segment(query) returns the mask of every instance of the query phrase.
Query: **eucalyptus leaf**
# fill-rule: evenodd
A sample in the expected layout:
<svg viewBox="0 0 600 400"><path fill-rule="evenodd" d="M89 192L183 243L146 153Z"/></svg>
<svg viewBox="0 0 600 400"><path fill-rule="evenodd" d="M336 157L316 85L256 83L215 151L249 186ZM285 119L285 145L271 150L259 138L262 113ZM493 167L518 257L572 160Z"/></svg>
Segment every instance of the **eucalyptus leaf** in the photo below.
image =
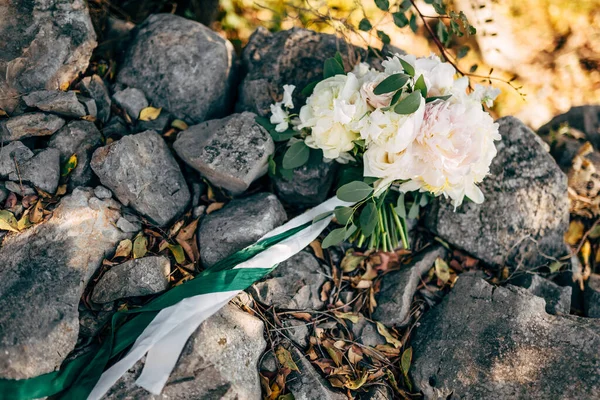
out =
<svg viewBox="0 0 600 400"><path fill-rule="evenodd" d="M399 58L399 60L403 68L405 73L409 75L410 77L414 77L415 73L415 69L414 68L411 64L401 58Z"/></svg>
<svg viewBox="0 0 600 400"><path fill-rule="evenodd" d="M339 188L336 193L338 198L343 201L352 202L358 202L363 200L369 196L373 192L373 188L369 185L361 181L353 181Z"/></svg>
<svg viewBox="0 0 600 400"><path fill-rule="evenodd" d="M316 81L310 83L303 88L301 92L302 95L307 97L311 95L313 93L314 89L319 82L320 81Z"/></svg>
<svg viewBox="0 0 600 400"><path fill-rule="evenodd" d="M415 219L418 217L420 208L418 199L415 199L410 209L407 217L409 218L407 219Z"/></svg>
<svg viewBox="0 0 600 400"><path fill-rule="evenodd" d="M342 68L343 69L344 69L344 65L342 57L340 52L338 51L337 51L334 57L334 58Z"/></svg>
<svg viewBox="0 0 600 400"><path fill-rule="evenodd" d="M379 95L392 92L402 88L409 80L410 76L402 73L397 73L389 76L376 86L373 92L375 95Z"/></svg>
<svg viewBox="0 0 600 400"><path fill-rule="evenodd" d="M420 91L415 91L411 93L406 97L402 100L394 107L394 111L398 114L406 115L411 114L418 110L421 104L422 96Z"/></svg>
<svg viewBox="0 0 600 400"><path fill-rule="evenodd" d="M355 232L357 228L354 224L347 228L344 227L332 230L325 238L322 243L322 248L324 249L338 244L345 240L349 237Z"/></svg>
<svg viewBox="0 0 600 400"><path fill-rule="evenodd" d="M331 216L331 212L326 212L318 215L313 218L312 223L315 223L320 221L330 216Z"/></svg>
<svg viewBox="0 0 600 400"><path fill-rule="evenodd" d="M415 83L414 87L414 91L420 91L423 98L426 98L428 89L425 82L423 74L422 76L421 74Z"/></svg>
<svg viewBox="0 0 600 400"><path fill-rule="evenodd" d="M363 234L368 237L373 234L378 222L378 214L376 205L372 202L368 202L368 203L363 209L360 215L359 221Z"/></svg>
<svg viewBox="0 0 600 400"><path fill-rule="evenodd" d="M283 168L291 170L299 167L303 165L308 161L310 154L310 149L302 140L293 144L289 147L284 155L282 162Z"/></svg>
<svg viewBox="0 0 600 400"><path fill-rule="evenodd" d="M351 207L337 207L334 211L335 216L339 224L344 225L348 223L352 216L355 210Z"/></svg>
<svg viewBox="0 0 600 400"><path fill-rule="evenodd" d="M328 58L330 59L325 60L324 65L323 75L325 79L332 77L336 75L344 75L345 73L343 66L341 65L337 59L333 58Z"/></svg>
<svg viewBox="0 0 600 400"><path fill-rule="evenodd" d="M405 198L405 194L401 193L398 198L397 203L395 210L398 216L402 218L406 218Z"/></svg>
<svg viewBox="0 0 600 400"><path fill-rule="evenodd" d="M278 132L274 129L269 131L270 134L274 142L280 142L287 141L296 135L296 132L290 129L287 130L283 132Z"/></svg>

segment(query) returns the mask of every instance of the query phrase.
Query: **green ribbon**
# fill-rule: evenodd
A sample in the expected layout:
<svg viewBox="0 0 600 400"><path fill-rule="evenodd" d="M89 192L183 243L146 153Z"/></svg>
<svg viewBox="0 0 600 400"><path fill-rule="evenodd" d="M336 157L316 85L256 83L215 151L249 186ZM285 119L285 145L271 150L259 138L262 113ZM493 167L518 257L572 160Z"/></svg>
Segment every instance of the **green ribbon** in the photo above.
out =
<svg viewBox="0 0 600 400"><path fill-rule="evenodd" d="M309 226L310 222L248 246L226 258L189 281L177 286L140 308L115 313L112 318L110 333L103 343L93 351L87 352L74 359L64 362L59 370L32 378L19 380L0 379L0 400L30 400L59 394L59 399L76 400L86 399L110 362L116 362L124 351L131 346L155 317L160 310L171 306L186 298L203 294L245 289L272 271L276 266L269 268L252 268L232 269L236 266Z"/></svg>

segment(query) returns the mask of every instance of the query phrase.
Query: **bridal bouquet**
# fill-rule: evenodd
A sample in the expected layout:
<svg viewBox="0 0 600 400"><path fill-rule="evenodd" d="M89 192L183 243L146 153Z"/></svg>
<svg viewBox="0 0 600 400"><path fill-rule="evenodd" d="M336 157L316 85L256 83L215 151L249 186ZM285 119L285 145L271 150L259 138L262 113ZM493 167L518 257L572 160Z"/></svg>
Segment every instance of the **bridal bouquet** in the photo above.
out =
<svg viewBox="0 0 600 400"><path fill-rule="evenodd" d="M354 205L335 209L336 220L342 227L332 230L322 243L324 248L346 240L354 241L357 246L388 251L402 245L409 249L406 218L415 218L431 197L443 195L451 200L456 209L467 198L476 203L483 203L484 197L477 185L483 180L496 153L494 141L500 139L497 125L482 106L491 107L499 89L477 85L471 91L467 77L455 79L456 71L452 65L442 62L436 55L420 59L410 55L393 55L382 62L383 71L376 70L365 63L357 64L350 73L345 71L340 53L324 62L324 79L305 88L302 93L308 97L298 114L292 114L294 85L284 85L283 100L271 105L270 131L275 141L285 143L285 151L270 162L271 173L290 174L292 170L308 163L313 156L344 165L338 183L337 197Z"/></svg>

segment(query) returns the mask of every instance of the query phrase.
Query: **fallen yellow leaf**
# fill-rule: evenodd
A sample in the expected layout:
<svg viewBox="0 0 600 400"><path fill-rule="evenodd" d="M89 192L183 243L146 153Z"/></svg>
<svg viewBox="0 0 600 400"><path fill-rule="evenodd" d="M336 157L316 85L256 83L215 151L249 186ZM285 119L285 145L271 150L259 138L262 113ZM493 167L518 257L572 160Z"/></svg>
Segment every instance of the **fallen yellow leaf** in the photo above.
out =
<svg viewBox="0 0 600 400"><path fill-rule="evenodd" d="M133 248L133 244L131 240L129 239L125 239L120 242L115 252L115 254L113 258L122 257L129 257Z"/></svg>
<svg viewBox="0 0 600 400"><path fill-rule="evenodd" d="M391 343L394 347L399 348L402 346L402 342L393 336L392 335L386 327L380 322L376 322L377 329L380 335L381 334L386 339L387 343Z"/></svg>
<svg viewBox="0 0 600 400"><path fill-rule="evenodd" d="M16 219L14 215L10 212L6 210L1 210L0 213L0 230L6 230L14 232L18 232L18 224Z"/></svg>
<svg viewBox="0 0 600 400"><path fill-rule="evenodd" d="M282 346L279 346L276 351L276 355L279 362L283 367L288 368L291 370L294 370L299 372L299 368L293 360L290 352Z"/></svg>
<svg viewBox="0 0 600 400"><path fill-rule="evenodd" d="M150 106L141 110L140 114L138 119L141 121L152 121L158 118L161 112L162 108L155 108Z"/></svg>
<svg viewBox="0 0 600 400"><path fill-rule="evenodd" d="M138 258L143 258L147 251L147 243L148 243L147 239L142 233L138 234L134 240L133 245L133 257L137 259Z"/></svg>
<svg viewBox="0 0 600 400"><path fill-rule="evenodd" d="M574 220L570 222L568 230L565 234L565 240L569 245L574 246L578 243L583 236L585 227L582 221Z"/></svg>

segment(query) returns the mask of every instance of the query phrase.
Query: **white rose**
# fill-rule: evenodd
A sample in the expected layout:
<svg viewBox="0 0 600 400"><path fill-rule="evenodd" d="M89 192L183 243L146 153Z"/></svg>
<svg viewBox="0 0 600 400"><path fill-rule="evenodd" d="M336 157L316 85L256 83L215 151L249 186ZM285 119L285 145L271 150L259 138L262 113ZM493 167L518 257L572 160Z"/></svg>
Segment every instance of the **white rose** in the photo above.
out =
<svg viewBox="0 0 600 400"><path fill-rule="evenodd" d="M398 114L391 110L385 111L378 109L369 114L369 116L363 119L361 129L361 136L366 142L367 146L374 144L386 148L389 152L398 153L406 149L413 141L417 135L421 126L425 109L425 100L421 99L421 104L415 113L407 115Z"/></svg>
<svg viewBox="0 0 600 400"><path fill-rule="evenodd" d="M320 120L312 129L312 133L305 140L306 145L309 147L322 150L325 158L330 160L342 158L342 161L347 160L344 153L353 149L354 145L353 141L357 138L355 134L349 131L341 124L332 122L325 120Z"/></svg>
<svg viewBox="0 0 600 400"><path fill-rule="evenodd" d="M385 75L381 75L380 78L376 79L376 80L363 83L360 90L361 95L370 106L376 109L379 108L387 107L390 105L394 92L386 93L378 95L374 93L375 88L379 85L379 83L385 79Z"/></svg>
<svg viewBox="0 0 600 400"><path fill-rule="evenodd" d="M477 203L483 202L483 193L476 185L488 174L490 164L497 152L493 140L500 140L498 125L494 123L490 115L483 110L480 104L470 100L465 102L436 101L426 105L423 124L415 140L402 154L404 165L410 165L410 181L400 186L403 191L421 190L450 197L455 207L461 204L465 196Z"/></svg>

